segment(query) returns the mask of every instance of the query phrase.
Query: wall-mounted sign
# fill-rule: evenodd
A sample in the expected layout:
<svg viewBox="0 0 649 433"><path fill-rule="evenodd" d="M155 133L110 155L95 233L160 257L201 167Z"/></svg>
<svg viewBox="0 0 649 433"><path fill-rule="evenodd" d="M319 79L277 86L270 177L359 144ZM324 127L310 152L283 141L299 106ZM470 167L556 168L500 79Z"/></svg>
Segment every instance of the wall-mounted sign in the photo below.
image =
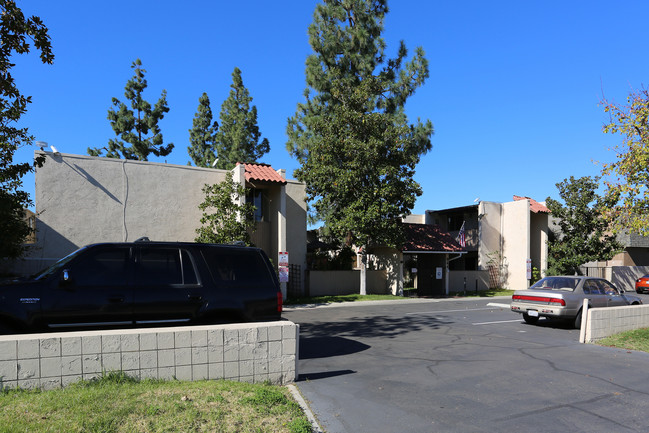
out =
<svg viewBox="0 0 649 433"><path fill-rule="evenodd" d="M437 267L436 270L436 279L442 279L443 277L443 268L441 267Z"/></svg>

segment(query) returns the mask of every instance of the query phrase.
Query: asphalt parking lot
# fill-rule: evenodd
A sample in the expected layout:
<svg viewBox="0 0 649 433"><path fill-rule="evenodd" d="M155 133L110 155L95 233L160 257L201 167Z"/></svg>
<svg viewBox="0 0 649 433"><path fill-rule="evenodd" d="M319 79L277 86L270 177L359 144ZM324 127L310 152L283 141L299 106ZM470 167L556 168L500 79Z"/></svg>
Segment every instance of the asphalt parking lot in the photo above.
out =
<svg viewBox="0 0 649 433"><path fill-rule="evenodd" d="M300 354L298 387L326 433L350 432L649 432L649 383L647 377L649 354L578 343L579 331L558 323L541 321L535 326L525 324L520 316L507 310L509 298L475 298L456 300L408 300L401 302L358 303L323 307L287 308L284 317L300 325Z"/></svg>

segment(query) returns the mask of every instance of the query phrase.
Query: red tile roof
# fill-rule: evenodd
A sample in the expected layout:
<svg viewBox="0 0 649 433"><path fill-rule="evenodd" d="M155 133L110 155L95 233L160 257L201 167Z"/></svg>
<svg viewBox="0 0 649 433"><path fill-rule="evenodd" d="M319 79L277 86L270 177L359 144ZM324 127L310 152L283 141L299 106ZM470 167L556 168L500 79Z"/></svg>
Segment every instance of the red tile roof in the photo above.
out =
<svg viewBox="0 0 649 433"><path fill-rule="evenodd" d="M514 201L525 200L529 200L530 202L530 210L535 213L550 213L550 210L544 205L528 197L523 197L514 195L513 197Z"/></svg>
<svg viewBox="0 0 649 433"><path fill-rule="evenodd" d="M271 166L267 164L259 163L244 163L245 171L245 177L246 181L252 181L275 182L283 184L287 183L285 179L275 170Z"/></svg>
<svg viewBox="0 0 649 433"><path fill-rule="evenodd" d="M403 251L439 252L454 253L465 251L449 233L442 230L437 226L424 224L404 224L406 242L403 247Z"/></svg>

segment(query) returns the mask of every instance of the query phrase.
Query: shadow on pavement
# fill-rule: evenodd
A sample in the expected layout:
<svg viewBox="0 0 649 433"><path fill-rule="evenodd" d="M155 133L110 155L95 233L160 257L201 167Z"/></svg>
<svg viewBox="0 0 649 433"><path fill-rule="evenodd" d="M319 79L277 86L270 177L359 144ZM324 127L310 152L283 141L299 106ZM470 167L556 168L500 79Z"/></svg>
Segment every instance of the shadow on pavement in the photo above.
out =
<svg viewBox="0 0 649 433"><path fill-rule="evenodd" d="M332 371L313 373L300 374L298 380L299 381L310 381L340 376L356 373L356 371L350 370L338 370L336 371Z"/></svg>
<svg viewBox="0 0 649 433"><path fill-rule="evenodd" d="M324 337L377 338L394 338L411 332L420 331L426 329L435 329L454 323L451 321L447 321L434 317L423 315L408 315L410 316L392 317L371 316L365 317L353 317L348 319L329 322L317 322L305 324L300 324L300 329L301 341L303 341L302 337L309 338Z"/></svg>
<svg viewBox="0 0 649 433"><path fill-rule="evenodd" d="M333 336L329 337L300 337L299 357L301 360L346 355L355 353L367 350L370 346L351 339L340 337Z"/></svg>

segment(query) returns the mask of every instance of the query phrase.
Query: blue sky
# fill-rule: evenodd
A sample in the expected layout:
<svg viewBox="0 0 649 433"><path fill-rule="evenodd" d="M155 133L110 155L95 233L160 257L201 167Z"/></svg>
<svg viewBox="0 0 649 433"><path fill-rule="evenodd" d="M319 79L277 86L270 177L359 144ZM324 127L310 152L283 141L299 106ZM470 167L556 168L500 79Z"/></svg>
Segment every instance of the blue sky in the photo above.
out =
<svg viewBox="0 0 649 433"><path fill-rule="evenodd" d="M429 119L434 123L433 149L421 159L416 177L424 192L415 205L414 213L473 204L475 199L502 202L512 200L513 195L529 196L539 201L558 196L555 184L571 176L597 175L601 169L593 161L612 161L615 154L611 150L622 138L600 132L606 116L599 102L604 97L623 104L629 92L649 83L646 25L649 4L646 0L476 1L392 0L385 22L387 53L393 57L402 39L412 54L416 46L423 46L430 64L430 77L405 106L410 119ZM147 72L148 87L144 97L153 104L166 88L170 111L160 123L165 141L176 144L171 155L150 161L187 165L189 131L202 92L207 92L216 116L229 93L233 68L241 68L244 82L258 109L260 131L270 141L271 151L262 160L276 168L286 168L290 177L297 164L286 150L286 122L303 99L305 59L311 53L307 32L317 0L289 0L273 2L259 0L223 1L114 0L110 2L31 0L17 2L26 14L40 16L49 28L55 55L54 65L41 65L34 53L16 58L15 77L20 90L34 99L21 123L39 140L48 142L63 153L86 154L87 147L103 147L114 134L106 117L113 96L123 100L125 82L133 75L130 66L138 56ZM24 148L16 153L16 161L31 160L34 148ZM24 189L34 194L34 175L25 177Z"/></svg>

